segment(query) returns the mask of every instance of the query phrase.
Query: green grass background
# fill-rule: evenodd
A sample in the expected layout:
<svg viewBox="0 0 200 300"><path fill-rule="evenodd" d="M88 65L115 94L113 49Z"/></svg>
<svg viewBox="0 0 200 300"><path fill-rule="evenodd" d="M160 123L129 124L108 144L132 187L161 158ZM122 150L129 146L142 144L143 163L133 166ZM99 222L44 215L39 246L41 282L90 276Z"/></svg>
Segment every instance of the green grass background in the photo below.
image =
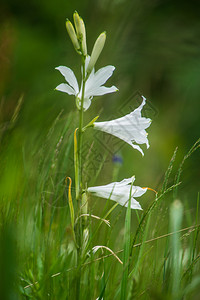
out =
<svg viewBox="0 0 200 300"><path fill-rule="evenodd" d="M99 114L99 121L109 120L139 105L138 95L142 94L149 100L144 114L154 120L148 130L150 147L142 158L140 153L114 139L90 130L84 135L84 181L90 186L103 184L136 175L136 184L150 187L161 192L167 168L176 147L178 148L172 171L163 190L173 185L182 160L199 137L200 126L199 119L200 32L199 3L195 1L113 1L109 0L87 1L22 1L3 0L0 7L0 178L1 274L1 299L74 299L77 275L77 269L68 270L75 266L76 258L70 225L67 191L64 180L67 175L74 178L73 159L73 133L78 124L78 117L73 97L53 90L62 80L62 76L55 70L56 66L67 65L80 77L80 61L71 44L65 28L65 18L71 19L75 8L86 22L88 49L90 54L96 37L103 31L107 31L107 41L96 68L112 64L116 69L107 86L116 85L119 89L118 93L95 98L90 109L85 115L85 123ZM165 238L134 248L129 260L129 279L124 277L127 273L115 258L111 257L92 262L96 258L103 255L99 249L95 255L84 260L89 265L82 268L81 285L81 299L95 299L103 295L104 299L120 299L121 282L128 281L126 299L182 299L184 294L186 298L199 299L199 247L198 230L188 230L172 238ZM140 200L145 214L139 213L139 218L132 212L130 235L131 242L139 243L181 228L185 228L199 223L197 204L199 188L199 153L198 148L183 164L177 195L172 191L166 194L152 210L147 210L155 200L155 194L149 191ZM91 235L99 229L89 246L106 245L116 252L124 248L124 239L129 231L127 223L126 209L117 207L109 217L111 229L104 224L98 229L100 223L96 220L88 221ZM108 210L113 204L101 199L89 198L89 209L92 214L104 217L104 204ZM177 225L169 221L177 218L169 211L175 197L182 202L181 222ZM113 163L113 148L121 157L123 162L119 164ZM36 281L40 283L29 288L23 288ZM147 212L145 222L138 225ZM120 259L129 259L120 253ZM52 278L58 271L62 274ZM180 260L177 267L177 254Z"/></svg>

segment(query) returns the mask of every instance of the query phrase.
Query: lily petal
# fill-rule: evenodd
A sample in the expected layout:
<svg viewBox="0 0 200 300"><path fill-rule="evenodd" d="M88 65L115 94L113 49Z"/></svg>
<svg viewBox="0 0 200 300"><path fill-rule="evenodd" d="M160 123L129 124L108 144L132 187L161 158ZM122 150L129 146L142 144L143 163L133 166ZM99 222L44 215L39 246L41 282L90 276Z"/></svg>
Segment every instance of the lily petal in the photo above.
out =
<svg viewBox="0 0 200 300"><path fill-rule="evenodd" d="M110 66L106 66L95 73L94 67L92 70L89 76L86 81L85 86L84 101L83 106L84 110L86 110L90 107L92 98L95 96L100 96L108 93L112 93L117 91L118 90L115 86L107 87L102 86L106 81L112 74L115 68L116 67ZM76 103L79 110L81 106L82 91L83 83L83 81L80 88L80 91L79 88L77 80L73 72L70 68L64 66L60 66L56 68L56 69L60 71L60 73L64 76L67 83L65 84L61 84L56 87L57 90L67 93L70 95L75 95L76 97ZM86 70L90 60L90 56L88 54L85 61L85 70ZM81 67L81 71L83 75L83 67Z"/></svg>
<svg viewBox="0 0 200 300"><path fill-rule="evenodd" d="M73 71L69 68L64 66L60 66L56 68L65 78L65 79L74 90L76 95L77 94L79 93L79 88L78 83Z"/></svg>
<svg viewBox="0 0 200 300"><path fill-rule="evenodd" d="M130 191L131 193L131 208L134 209L142 209L138 201L135 200L134 197L139 197L143 195L147 190L147 188L142 188L138 186L131 186L130 183L131 183L135 180L132 176L132 178L125 179L120 182L114 182L107 185L94 187L90 187L88 188L88 192L92 193L96 196L112 200L117 202L121 205L127 207L130 196Z"/></svg>
<svg viewBox="0 0 200 300"><path fill-rule="evenodd" d="M86 87L86 97L96 96L100 96L105 94L112 93L118 91L118 90L115 86L109 87L102 86L98 87L95 87L95 86L88 91L87 86Z"/></svg>
<svg viewBox="0 0 200 300"><path fill-rule="evenodd" d="M112 75L115 68L115 67L110 65L105 67L104 67L98 70L94 75L89 78L88 78L87 82L87 86L88 90L94 86L97 87L103 85Z"/></svg>
<svg viewBox="0 0 200 300"><path fill-rule="evenodd" d="M139 146L132 143L133 144L129 143L132 147L133 148L139 151L142 155L143 156L144 156L144 152L143 151Z"/></svg>
<svg viewBox="0 0 200 300"><path fill-rule="evenodd" d="M143 98L142 104L132 112L120 118L113 120L105 122L94 122L94 128L113 135L119 138L124 141L130 145L135 149L136 149L141 152L142 156L144 154L141 148L137 145L134 143L141 144L146 144L147 148L149 148L149 143L147 138L147 134L145 130L145 129L149 127L151 123L151 120L147 118L141 116L141 111L144 105L145 105L146 100L143 96L142 98Z"/></svg>
<svg viewBox="0 0 200 300"><path fill-rule="evenodd" d="M75 95L75 91L72 87L65 83L63 83L59 85L56 87L56 90L58 90L62 92L64 92L70 95Z"/></svg>

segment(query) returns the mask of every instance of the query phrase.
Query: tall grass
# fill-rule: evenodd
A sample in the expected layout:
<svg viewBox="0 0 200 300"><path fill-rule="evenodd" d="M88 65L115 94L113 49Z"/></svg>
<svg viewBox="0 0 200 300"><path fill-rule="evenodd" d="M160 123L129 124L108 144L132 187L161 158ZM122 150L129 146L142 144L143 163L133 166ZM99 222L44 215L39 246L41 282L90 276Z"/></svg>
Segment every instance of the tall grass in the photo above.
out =
<svg viewBox="0 0 200 300"><path fill-rule="evenodd" d="M77 252L71 224L69 190L65 180L68 175L67 170L71 172L70 159L73 154L73 134L74 128L71 128L71 120L74 116L70 115L65 123L61 113L51 127L42 145L36 145L34 156L28 158L25 151L23 162L25 173L22 187L12 195L8 194L5 188L1 190L1 299L75 299L77 295L77 280L80 284L78 299L198 299L199 295L200 280L199 229L199 193L197 197L196 218L193 210L188 211L190 224L187 220L183 201L179 197L177 187L184 185L180 177L184 162L199 146L199 139L184 157L177 171L172 172L177 149L171 160L162 185L151 204L142 212L138 214L138 227L133 227L130 221L137 218L135 212L131 212L130 207L125 208L107 203L105 210L100 210L99 215L94 215L94 206L91 199L88 206L88 215L80 217L81 221L87 224L83 237L81 253ZM72 176L72 184L71 195L75 200L74 181L74 176ZM9 159L10 154L5 148L3 158ZM173 179L175 173L175 185L168 185ZM99 246L98 250L93 251L95 246ZM79 220L74 220L75 226ZM115 231L120 227L120 232ZM77 209L74 201L74 209ZM110 224L104 220L109 220Z"/></svg>
<svg viewBox="0 0 200 300"><path fill-rule="evenodd" d="M199 218L199 195L196 190L197 197L196 214L178 192L185 183L180 181L185 162L200 146L200 138L185 155L176 169L175 164L178 148L175 149L162 183L158 191L148 188L154 197L149 196L148 206L142 211L131 211L133 181L130 187L130 193L127 207L111 203L112 193L104 205L98 204L88 195L86 174L92 161L90 156L94 141L89 146L85 156L83 152L83 138L88 127L97 126L96 117L84 127L84 111L93 96L101 94L100 88L106 89L99 83L112 75L114 66L107 66L102 72L109 72L95 81L92 71L104 46L106 35L104 31L96 40L91 56L87 56L86 36L84 23L76 11L73 16L76 30L68 19L65 24L76 51L80 54L82 71L81 91L77 91L78 85L72 71L64 67L70 86L65 86L67 93L75 95L79 117L73 112L66 117L62 110L42 139L28 139L29 144L15 142L20 135L17 129L17 122L24 97L20 97L10 121L1 126L1 151L0 155L2 168L0 189L1 203L0 235L1 247L0 258L1 274L0 283L2 299L112 299L188 299L192 297L198 299L200 283L199 238L200 223ZM96 170L96 174L90 181L95 183L102 169L107 155L106 150L101 162ZM86 95L86 86L93 76L94 91ZM114 168L111 176L117 180L119 169ZM146 100L142 95L143 101L137 112L138 116ZM118 91L113 85L105 91L111 92ZM125 131L127 124L127 119L123 128L120 124L120 130ZM137 130L146 132L139 123ZM146 119L146 127L150 126L150 120ZM128 143L129 139L121 138ZM112 130L104 131L112 134ZM58 85L57 89L63 91Z"/></svg>

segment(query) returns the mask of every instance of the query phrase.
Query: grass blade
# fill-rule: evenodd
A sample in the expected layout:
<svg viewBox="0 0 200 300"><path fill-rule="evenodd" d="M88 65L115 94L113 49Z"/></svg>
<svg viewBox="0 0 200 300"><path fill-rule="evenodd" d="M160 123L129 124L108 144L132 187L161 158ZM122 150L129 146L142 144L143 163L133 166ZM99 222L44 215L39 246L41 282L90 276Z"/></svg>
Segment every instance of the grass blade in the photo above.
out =
<svg viewBox="0 0 200 300"><path fill-rule="evenodd" d="M175 178L175 185L179 183L180 182L180 178L182 171L183 166L186 160L190 157L193 152L197 150L200 146L200 138L199 138L190 149L186 155L184 157L179 167L177 174ZM177 185L176 188L174 190L174 199L178 198L177 197L178 187Z"/></svg>
<svg viewBox="0 0 200 300"><path fill-rule="evenodd" d="M167 170L165 174L163 185L161 190L161 194L166 190L169 177L172 171L173 166L176 156L178 148L177 146L174 151L173 155L171 159Z"/></svg>
<svg viewBox="0 0 200 300"><path fill-rule="evenodd" d="M179 200L175 200L172 204L170 208L170 223L171 231L176 233L172 235L170 240L171 244L172 252L172 260L171 264L172 274L171 280L172 286L172 293L176 298L179 293L180 293L180 289L181 269L181 261L180 256L181 250L180 237L178 232L177 232L181 227L182 220L183 214L183 208L182 204Z"/></svg>
<svg viewBox="0 0 200 300"><path fill-rule="evenodd" d="M125 222L125 226L124 243L123 262L123 274L121 286L121 295L120 299L123 300L127 299L126 298L127 291L128 275L129 256L130 248L130 236L131 218L131 201L132 187L133 183L132 181L130 192L129 200L127 209L126 213Z"/></svg>

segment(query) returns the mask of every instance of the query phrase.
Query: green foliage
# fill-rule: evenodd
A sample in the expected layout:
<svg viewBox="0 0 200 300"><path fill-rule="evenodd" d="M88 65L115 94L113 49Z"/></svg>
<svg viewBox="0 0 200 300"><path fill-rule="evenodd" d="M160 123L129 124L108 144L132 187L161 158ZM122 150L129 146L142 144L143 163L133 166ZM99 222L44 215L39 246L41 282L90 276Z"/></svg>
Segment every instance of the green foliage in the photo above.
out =
<svg viewBox="0 0 200 300"><path fill-rule="evenodd" d="M77 8L87 21L88 48L91 52L94 40L90 37L106 29L110 42L105 47L105 62L110 62L116 66L116 76L121 95L115 95L104 101L105 111L101 111L101 100L94 102L94 115L104 115L118 117L118 112L133 92L139 90L151 99L148 114L152 119L151 147L141 163L126 146L121 151L122 157L126 157L122 168L113 164L109 156L109 151L104 152L93 174L91 168L94 136L88 136L87 155L83 158L85 171L89 172L91 186L98 181L132 175L137 170L140 178L159 191L155 197L149 193L144 198L144 211L135 216L135 212L103 200L88 199L88 216L71 221L68 193L65 178L71 176L73 208L77 213L73 159L74 151L73 147L74 131L78 123L77 114L68 112L76 107L71 98L52 92L58 81L52 70L59 64L65 65L67 61L74 66L74 57L71 53L70 43L67 39L63 20L74 11L74 3L70 1L51 2L47 1L26 2L9 0L1 4L0 51L1 74L0 87L1 98L0 113L0 299L76 299L123 299L200 299L200 248L199 191L196 187L199 183L199 140L191 147L199 133L199 73L200 67L199 46L199 5L190 1L175 2L158 1L151 3L140 1L77 1ZM89 235L84 231L81 251L77 250L72 224L74 223L77 235L79 223L88 225ZM175 225L176 217L173 211L174 199L183 205L182 221ZM114 251L114 255L102 247L95 254L92 247L102 245ZM163 174L173 149L175 150L165 175ZM86 124L94 117L89 114ZM110 228L104 219L109 220ZM117 258L124 262L123 267ZM136 102L130 101L131 107ZM102 149L98 143L100 154ZM97 63L102 64L103 58Z"/></svg>
<svg viewBox="0 0 200 300"><path fill-rule="evenodd" d="M177 299L183 297L188 300L191 296L198 297L200 261L199 256L199 224L198 211L199 195L197 200L196 221L191 210L190 224L186 224L186 220L183 215L182 225L168 227L169 206L173 199L173 191L177 185L168 185L175 160L175 155L170 163L163 182L165 189L160 192L145 211L139 214L139 224L134 223L135 216L128 207L126 218L124 214L124 208L115 205L109 211L106 207L106 213L100 210L98 216L104 219L109 218L111 225L110 229L103 221L90 217L86 218L91 238L85 240L85 247L77 270L77 249L74 241L68 201L68 191L64 181L70 170L69 160L73 155L73 132L69 132L73 115L69 116L66 123L59 113L38 151L34 151L34 146L38 150L38 145L33 145L31 160L27 158L26 150L24 150L24 159L25 173L30 175L24 178L23 186L13 191L13 195L8 194L10 200L5 199L5 189L1 194L1 236L2 246L1 259L3 282L1 289L5 299L45 299L49 297L53 299L74 299L76 292L76 282L80 280L80 299L119 299L120 295L119 285L121 281L121 299L163 299L163 292L166 299ZM94 254L92 248L96 245L103 245L112 249L119 258L123 252L123 267L113 254L105 253L103 248ZM89 214L94 214L93 204L89 202ZM177 220L176 216L169 215L172 220ZM72 188L72 196L75 201L75 193ZM177 262L180 268L177 274ZM170 238L167 248L165 243ZM174 213L173 204L170 211ZM126 221L123 230L124 216ZM130 227L130 217L133 221ZM180 187L184 183L179 183ZM156 223L161 225L156 227ZM75 210L77 209L74 201ZM119 227L120 231L116 232Z"/></svg>

